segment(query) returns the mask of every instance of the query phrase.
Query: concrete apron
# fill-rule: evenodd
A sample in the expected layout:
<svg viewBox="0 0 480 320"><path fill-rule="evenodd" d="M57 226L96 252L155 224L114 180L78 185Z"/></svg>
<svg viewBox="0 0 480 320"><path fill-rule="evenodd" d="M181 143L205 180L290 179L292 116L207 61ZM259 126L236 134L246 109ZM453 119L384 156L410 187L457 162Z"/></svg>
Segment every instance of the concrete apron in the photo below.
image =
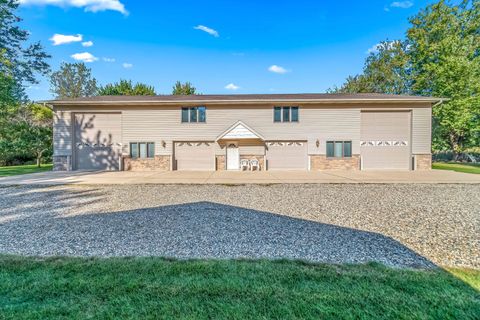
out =
<svg viewBox="0 0 480 320"><path fill-rule="evenodd" d="M302 183L312 183L316 184L329 183L452 183L480 183L480 175L441 170L431 170L427 171L320 171L316 172L302 171L270 171L250 172L228 171L147 171L137 172L127 171L111 172L103 171L45 172L0 178L0 185L54 185L75 184L80 185L103 184L109 185L124 184L257 184Z"/></svg>

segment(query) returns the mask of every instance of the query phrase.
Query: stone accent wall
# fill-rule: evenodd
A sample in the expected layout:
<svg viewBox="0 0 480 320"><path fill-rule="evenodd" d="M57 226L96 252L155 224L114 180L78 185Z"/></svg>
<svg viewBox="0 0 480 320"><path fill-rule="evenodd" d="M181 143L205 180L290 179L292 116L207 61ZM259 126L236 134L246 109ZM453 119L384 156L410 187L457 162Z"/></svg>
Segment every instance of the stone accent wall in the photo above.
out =
<svg viewBox="0 0 480 320"><path fill-rule="evenodd" d="M128 156L123 158L123 170L128 171L170 171L170 155L156 155L154 158L134 159Z"/></svg>
<svg viewBox="0 0 480 320"><path fill-rule="evenodd" d="M252 159L257 159L259 162L260 167L260 171L265 170L265 160L263 156L255 155L240 155L240 162L243 159L251 160Z"/></svg>
<svg viewBox="0 0 480 320"><path fill-rule="evenodd" d="M416 166L415 170L430 170L432 165L432 155L430 154L419 154L415 155Z"/></svg>
<svg viewBox="0 0 480 320"><path fill-rule="evenodd" d="M226 158L225 155L217 155L216 158L216 170L219 171L226 170L226 161L225 163Z"/></svg>
<svg viewBox="0 0 480 320"><path fill-rule="evenodd" d="M360 170L360 155L354 155L350 158L328 158L324 155L310 155L310 171L329 170Z"/></svg>
<svg viewBox="0 0 480 320"><path fill-rule="evenodd" d="M70 171L71 169L70 160L70 156L53 156L53 171Z"/></svg>

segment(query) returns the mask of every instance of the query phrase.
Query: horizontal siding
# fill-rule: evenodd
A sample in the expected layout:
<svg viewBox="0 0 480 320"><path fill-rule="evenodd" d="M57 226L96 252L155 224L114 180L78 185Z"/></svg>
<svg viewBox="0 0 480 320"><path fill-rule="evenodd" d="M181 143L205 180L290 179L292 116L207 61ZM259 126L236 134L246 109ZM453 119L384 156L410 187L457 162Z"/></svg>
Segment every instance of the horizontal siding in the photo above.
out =
<svg viewBox="0 0 480 320"><path fill-rule="evenodd" d="M299 106L299 123L273 123L273 106L269 105L245 106L207 106L207 122L194 124L181 123L181 114L180 107L170 106L155 107L151 106L122 106L100 107L64 107L64 110L80 110L84 112L110 112L115 111L122 112L122 142L124 146L124 152L128 154L128 142L149 141L155 142L157 155L168 155L172 153L173 141L213 141L227 129L240 120L268 140L288 141L289 140L308 141L308 154L325 154L327 140L351 140L354 154L360 154L360 127L361 109L368 109L367 106L354 105L346 106ZM215 154L225 154L225 149L216 144ZM389 105L376 105L371 109L389 109ZM244 149L245 152L260 152L258 146L253 146L253 149ZM414 117L414 121L422 122L427 120ZM423 134L422 141L419 145L425 145L425 134ZM415 128L420 133L420 122ZM317 139L320 144L317 148L316 144ZM429 121L426 126L431 126ZM166 142L164 148L162 142Z"/></svg>
<svg viewBox="0 0 480 320"><path fill-rule="evenodd" d="M360 115L360 109L324 109L320 110L310 107L300 108L300 121L296 123L273 123L273 112L271 107L259 108L234 108L208 107L207 112L207 123L180 123L180 112L178 108L149 109L143 108L123 110L123 143L144 139L167 142L165 149L157 144L156 153L161 154L171 154L172 141L205 140L214 141L218 136L238 121L242 121L261 135L267 140L309 140L308 150L312 154L325 154L325 141L329 139L345 139L354 141L354 153L359 153ZM315 142L318 138L321 145L317 148Z"/></svg>
<svg viewBox="0 0 480 320"><path fill-rule="evenodd" d="M413 109L412 116L412 154L431 154L431 137L432 123L431 108L417 108Z"/></svg>
<svg viewBox="0 0 480 320"><path fill-rule="evenodd" d="M72 113L69 111L65 111L55 110L54 114L53 123L53 135L54 155L59 156L72 155Z"/></svg>

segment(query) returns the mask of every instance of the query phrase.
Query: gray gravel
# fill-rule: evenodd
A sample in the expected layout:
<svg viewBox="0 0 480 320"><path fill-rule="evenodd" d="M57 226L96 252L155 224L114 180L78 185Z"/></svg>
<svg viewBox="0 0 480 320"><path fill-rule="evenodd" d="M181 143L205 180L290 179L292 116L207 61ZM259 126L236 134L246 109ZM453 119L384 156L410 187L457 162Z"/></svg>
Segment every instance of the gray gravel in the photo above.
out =
<svg viewBox="0 0 480 320"><path fill-rule="evenodd" d="M0 253L30 255L124 256L164 256L182 258L293 258L318 262L357 263L376 261L392 266L403 267L462 266L480 268L480 185L342 185L319 185L224 186L218 185L187 186L183 185L77 186L37 187L24 186L0 188Z"/></svg>

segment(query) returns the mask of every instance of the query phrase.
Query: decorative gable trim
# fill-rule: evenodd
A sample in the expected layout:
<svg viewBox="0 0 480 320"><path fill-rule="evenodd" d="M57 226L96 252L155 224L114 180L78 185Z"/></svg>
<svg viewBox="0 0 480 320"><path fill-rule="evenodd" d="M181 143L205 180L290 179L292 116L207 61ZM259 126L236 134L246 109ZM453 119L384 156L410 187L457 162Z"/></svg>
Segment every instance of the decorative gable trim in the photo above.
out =
<svg viewBox="0 0 480 320"><path fill-rule="evenodd" d="M217 138L215 141L222 140L228 140L249 139L258 139L265 140L263 136L258 133L247 125L241 121L238 121L219 136Z"/></svg>

